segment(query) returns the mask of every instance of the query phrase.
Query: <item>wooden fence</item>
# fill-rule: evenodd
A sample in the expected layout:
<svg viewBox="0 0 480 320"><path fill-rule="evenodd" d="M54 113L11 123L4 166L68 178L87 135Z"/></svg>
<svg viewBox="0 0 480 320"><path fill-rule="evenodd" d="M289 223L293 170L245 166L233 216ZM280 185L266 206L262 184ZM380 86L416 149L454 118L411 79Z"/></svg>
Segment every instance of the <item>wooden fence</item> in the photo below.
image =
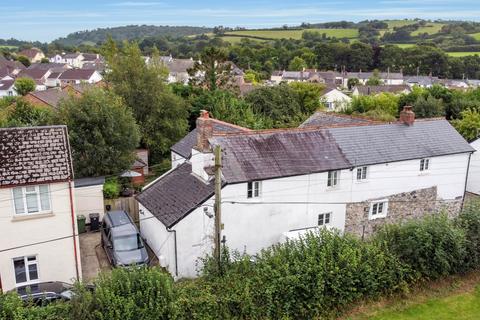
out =
<svg viewBox="0 0 480 320"><path fill-rule="evenodd" d="M138 226L139 225L138 220L139 222L139 211L138 202L133 198L135 197L120 197L122 198L112 199L106 199L104 200L105 206L109 205L111 206L111 210L123 210L127 212L128 212L132 219L137 225Z"/></svg>

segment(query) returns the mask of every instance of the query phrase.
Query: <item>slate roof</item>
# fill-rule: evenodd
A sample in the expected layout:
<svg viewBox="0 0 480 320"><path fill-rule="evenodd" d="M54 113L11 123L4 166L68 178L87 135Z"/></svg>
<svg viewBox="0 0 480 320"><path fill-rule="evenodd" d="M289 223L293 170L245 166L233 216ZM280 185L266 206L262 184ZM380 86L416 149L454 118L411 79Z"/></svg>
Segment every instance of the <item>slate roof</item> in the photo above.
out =
<svg viewBox="0 0 480 320"><path fill-rule="evenodd" d="M62 99L68 99L70 96L68 91L65 91L58 88L52 88L47 90L30 92L28 95L36 98L55 108L57 108L59 103Z"/></svg>
<svg viewBox="0 0 480 320"><path fill-rule="evenodd" d="M0 90L4 91L7 90L8 90L14 86L14 82L16 81L9 79L5 80L0 80Z"/></svg>
<svg viewBox="0 0 480 320"><path fill-rule="evenodd" d="M73 174L67 130L67 126L47 126L43 127L7 128L0 129L0 187L10 187L19 185L23 185L67 181L73 179Z"/></svg>
<svg viewBox="0 0 480 320"><path fill-rule="evenodd" d="M191 164L184 163L168 173L137 196L136 199L140 203L153 214L167 227L171 227L213 195L214 193L214 182L206 183L193 175Z"/></svg>
<svg viewBox="0 0 480 320"><path fill-rule="evenodd" d="M89 80L92 75L94 74L95 70L91 69L69 69L64 72L60 75L59 79L64 80Z"/></svg>
<svg viewBox="0 0 480 320"><path fill-rule="evenodd" d="M375 121L366 118L350 116L342 114L338 114L330 112L317 111L315 113L299 126L300 128L311 127L321 127L339 125L349 125L375 123Z"/></svg>
<svg viewBox="0 0 480 320"><path fill-rule="evenodd" d="M190 158L192 149L197 143L197 131L198 130L194 129L178 142L171 147L171 151L172 151L187 159ZM234 132L250 131L249 129L240 127L232 124L220 121L215 119L211 119L213 122L213 129L214 133L229 132L233 133Z"/></svg>
<svg viewBox="0 0 480 320"><path fill-rule="evenodd" d="M32 48L30 49L26 49L19 52L18 55L21 55L26 57L30 59L36 58L35 57L36 55L43 52L40 49L36 48Z"/></svg>
<svg viewBox="0 0 480 320"><path fill-rule="evenodd" d="M191 59L173 59L169 60L165 60L161 61L165 64L170 73L186 73L188 69L192 68L193 67L195 62Z"/></svg>
<svg viewBox="0 0 480 320"><path fill-rule="evenodd" d="M99 185L103 185L105 182L105 178L102 176L98 177L88 177L76 179L74 181L74 187L77 188L93 186Z"/></svg>
<svg viewBox="0 0 480 320"><path fill-rule="evenodd" d="M447 120L416 120L413 126L408 126L398 123L365 126L332 128L328 129L334 139L352 166L376 164L454 154L471 152L475 151L454 128L450 124Z"/></svg>
<svg viewBox="0 0 480 320"><path fill-rule="evenodd" d="M68 66L67 64L59 63L33 63L26 69L35 69L46 70L50 70L53 72L62 72L70 68Z"/></svg>
<svg viewBox="0 0 480 320"><path fill-rule="evenodd" d="M409 91L411 90L409 86L407 85L379 85L377 86L357 86L355 87L361 95L366 95L384 93L398 93L402 92L406 90Z"/></svg>
<svg viewBox="0 0 480 320"><path fill-rule="evenodd" d="M44 78L49 72L49 70L37 69L24 69L26 70L22 70L19 72L17 77L27 77L37 80Z"/></svg>

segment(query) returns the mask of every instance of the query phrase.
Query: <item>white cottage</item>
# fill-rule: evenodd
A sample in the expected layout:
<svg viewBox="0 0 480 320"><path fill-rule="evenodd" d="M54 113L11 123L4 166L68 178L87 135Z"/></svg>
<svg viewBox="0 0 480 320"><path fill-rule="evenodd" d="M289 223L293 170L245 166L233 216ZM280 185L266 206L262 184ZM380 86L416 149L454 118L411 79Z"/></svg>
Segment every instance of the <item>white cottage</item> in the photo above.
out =
<svg viewBox="0 0 480 320"><path fill-rule="evenodd" d="M328 111L340 111L346 108L350 105L352 98L345 94L341 91L335 88L327 88L325 92L321 97L321 101L326 105Z"/></svg>
<svg viewBox="0 0 480 320"><path fill-rule="evenodd" d="M72 163L66 126L48 126L44 127L14 128L0 129L0 280L0 291L7 291L19 286L49 281L61 281L71 283L81 277L81 268L76 221Z"/></svg>
<svg viewBox="0 0 480 320"><path fill-rule="evenodd" d="M177 277L193 277L197 275L201 257L212 252L214 217L214 185L212 171L214 160L211 147L220 146L222 150L222 237L228 247L241 253L256 254L262 249L308 230L326 227L355 234L361 237L370 235L384 223L398 222L445 210L452 215L458 214L464 198L469 158L474 151L446 120L435 119L415 121L410 106L401 113L401 121L394 123L357 123L286 130L240 131L229 133L215 133L212 128L213 123L206 112L198 119L196 141L189 158L145 188L137 198L140 207L141 233L158 257L161 264Z"/></svg>

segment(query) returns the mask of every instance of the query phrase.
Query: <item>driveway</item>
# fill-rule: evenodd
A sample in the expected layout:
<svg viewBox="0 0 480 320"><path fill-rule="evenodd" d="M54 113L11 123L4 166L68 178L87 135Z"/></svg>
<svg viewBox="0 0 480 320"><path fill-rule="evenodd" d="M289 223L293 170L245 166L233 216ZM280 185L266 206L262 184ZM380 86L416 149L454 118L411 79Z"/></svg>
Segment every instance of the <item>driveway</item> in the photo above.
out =
<svg viewBox="0 0 480 320"><path fill-rule="evenodd" d="M100 271L105 271L111 269L109 262L107 258L104 250L101 245L101 232L86 232L79 235L80 241L80 250L83 280L88 283L92 282L98 275Z"/></svg>

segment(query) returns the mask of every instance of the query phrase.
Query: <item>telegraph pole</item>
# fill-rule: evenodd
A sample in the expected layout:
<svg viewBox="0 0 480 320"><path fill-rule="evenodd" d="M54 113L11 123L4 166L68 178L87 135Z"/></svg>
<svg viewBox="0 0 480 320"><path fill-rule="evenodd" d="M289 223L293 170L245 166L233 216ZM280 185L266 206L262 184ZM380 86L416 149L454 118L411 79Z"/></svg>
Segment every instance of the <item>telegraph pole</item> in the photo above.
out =
<svg viewBox="0 0 480 320"><path fill-rule="evenodd" d="M215 218L214 251L215 259L217 259L218 266L220 272L221 268L221 231L222 227L221 218L221 200L222 178L222 169L221 148L218 144L214 149L215 159L215 199L214 208Z"/></svg>

